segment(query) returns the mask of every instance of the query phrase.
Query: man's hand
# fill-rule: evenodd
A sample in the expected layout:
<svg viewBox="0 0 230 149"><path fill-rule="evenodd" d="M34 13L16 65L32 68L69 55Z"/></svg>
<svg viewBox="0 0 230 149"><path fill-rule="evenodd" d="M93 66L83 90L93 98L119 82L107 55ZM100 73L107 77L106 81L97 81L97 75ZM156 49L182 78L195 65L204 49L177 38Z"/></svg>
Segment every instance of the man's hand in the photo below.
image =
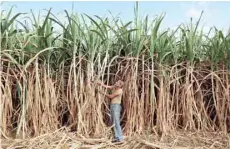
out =
<svg viewBox="0 0 230 149"><path fill-rule="evenodd" d="M99 93L103 95L107 95L105 93L100 90L98 90Z"/></svg>
<svg viewBox="0 0 230 149"><path fill-rule="evenodd" d="M91 81L86 79L85 82L86 85L91 84L89 83L93 83Z"/></svg>
<svg viewBox="0 0 230 149"><path fill-rule="evenodd" d="M104 84L100 81L95 82L100 85L102 85Z"/></svg>
<svg viewBox="0 0 230 149"><path fill-rule="evenodd" d="M85 83L86 85L90 83L89 82L86 78Z"/></svg>
<svg viewBox="0 0 230 149"><path fill-rule="evenodd" d="M90 84L91 82L91 84L95 82L93 81L91 81L86 79L85 82L86 85Z"/></svg>
<svg viewBox="0 0 230 149"><path fill-rule="evenodd" d="M110 98L109 95L99 90L99 94L100 93L105 96L109 98Z"/></svg>
<svg viewBox="0 0 230 149"><path fill-rule="evenodd" d="M110 99L111 99L111 96L107 94L103 93L102 92L103 95Z"/></svg>

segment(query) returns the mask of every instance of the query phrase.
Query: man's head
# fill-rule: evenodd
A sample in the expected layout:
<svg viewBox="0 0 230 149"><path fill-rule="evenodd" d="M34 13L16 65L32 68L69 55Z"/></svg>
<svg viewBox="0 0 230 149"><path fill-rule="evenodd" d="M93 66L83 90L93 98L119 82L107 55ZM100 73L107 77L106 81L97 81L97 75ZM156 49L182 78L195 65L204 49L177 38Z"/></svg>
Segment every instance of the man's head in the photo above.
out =
<svg viewBox="0 0 230 149"><path fill-rule="evenodd" d="M119 80L115 83L115 87L123 88L122 87L124 86L124 82L120 80Z"/></svg>

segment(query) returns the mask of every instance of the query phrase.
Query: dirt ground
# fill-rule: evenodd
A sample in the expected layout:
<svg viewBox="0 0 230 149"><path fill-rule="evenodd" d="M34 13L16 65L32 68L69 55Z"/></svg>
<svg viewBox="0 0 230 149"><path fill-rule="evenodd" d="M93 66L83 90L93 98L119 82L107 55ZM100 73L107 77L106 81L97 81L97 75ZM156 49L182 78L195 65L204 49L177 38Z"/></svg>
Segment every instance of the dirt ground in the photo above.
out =
<svg viewBox="0 0 230 149"><path fill-rule="evenodd" d="M3 138L2 136L1 143L1 148L4 149L64 149L118 149L116 148L123 149L206 149L210 148L217 149L230 149L230 134L225 134L214 132L196 132L198 133L192 132L178 132L168 135L163 136L151 135L136 135L125 137L125 141L121 144L122 143L111 143L111 140L107 138L86 138L77 134L73 132L67 132L62 130L51 133L45 134L37 137L24 139L17 139Z"/></svg>

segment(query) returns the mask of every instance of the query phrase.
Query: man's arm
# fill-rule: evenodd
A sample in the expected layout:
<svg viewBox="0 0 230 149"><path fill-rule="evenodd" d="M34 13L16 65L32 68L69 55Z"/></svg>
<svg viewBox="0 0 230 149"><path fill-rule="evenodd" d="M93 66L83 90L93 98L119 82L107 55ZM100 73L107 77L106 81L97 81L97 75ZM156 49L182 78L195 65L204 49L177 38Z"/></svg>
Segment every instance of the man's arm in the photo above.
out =
<svg viewBox="0 0 230 149"><path fill-rule="evenodd" d="M112 94L108 95L110 94L107 94L100 92L101 93L107 97L107 98L112 99L116 97L117 96L121 95L123 93L121 92L116 92Z"/></svg>
<svg viewBox="0 0 230 149"><path fill-rule="evenodd" d="M113 89L115 87L113 86L106 85L101 82L98 82L96 83L104 87L109 89Z"/></svg>
<svg viewBox="0 0 230 149"><path fill-rule="evenodd" d="M95 83L109 89L113 89L114 87L115 86L111 86L103 84L101 81L96 82L85 80L86 85L87 84L91 83Z"/></svg>

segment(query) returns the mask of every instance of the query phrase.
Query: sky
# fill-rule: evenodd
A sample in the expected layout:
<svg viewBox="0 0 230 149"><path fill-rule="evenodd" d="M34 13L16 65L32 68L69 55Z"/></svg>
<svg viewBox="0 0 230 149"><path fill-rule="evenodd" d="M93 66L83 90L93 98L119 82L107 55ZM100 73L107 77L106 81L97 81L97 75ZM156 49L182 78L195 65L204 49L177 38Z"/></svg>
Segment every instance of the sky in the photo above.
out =
<svg viewBox="0 0 230 149"><path fill-rule="evenodd" d="M162 28L176 28L179 24L184 23L188 23L191 17L196 21L199 17L203 9L204 13L202 19L201 24L204 28L204 30L208 30L210 27L214 26L222 30L227 30L230 26L230 9L230 2L226 1L221 2L217 1L216 2L198 1L167 1L139 1L139 15L144 18L144 16L149 15L150 18L155 18L156 15L160 15L162 13L167 13L162 23ZM65 1L36 1L38 2L33 1L29 2L29 1L12 1L8 2L4 2L2 6L2 10L8 10L12 5L16 6L13 11L15 13L22 12L29 13L31 8L36 14L40 11L43 13L46 13L45 9L52 8L52 13L58 16L59 19L64 20L64 9L71 13L72 11L72 5L74 2L74 13L82 14L84 13L90 16L97 15L103 17L110 16L109 10L113 16L119 15L120 18L125 21L132 21L134 17L134 9L135 1L91 1L77 1L73 2L69 1L63 2Z"/></svg>

